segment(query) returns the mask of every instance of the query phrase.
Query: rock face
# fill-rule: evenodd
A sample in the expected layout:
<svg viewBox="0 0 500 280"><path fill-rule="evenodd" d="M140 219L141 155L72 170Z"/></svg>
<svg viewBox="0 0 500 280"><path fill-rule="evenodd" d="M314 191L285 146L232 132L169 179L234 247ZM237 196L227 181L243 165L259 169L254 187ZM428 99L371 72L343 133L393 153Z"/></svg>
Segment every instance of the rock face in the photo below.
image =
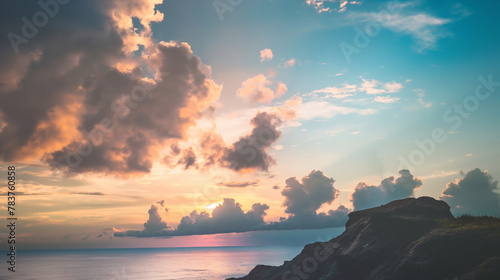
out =
<svg viewBox="0 0 500 280"><path fill-rule="evenodd" d="M253 280L385 280L391 279L414 280L456 280L500 279L500 227L460 227L454 228L442 226L443 219L454 219L447 204L429 197L398 200L379 207L350 213L345 232L339 236L327 242L318 242L306 245L302 252L292 260L278 267L258 265L246 277L230 279Z"/></svg>

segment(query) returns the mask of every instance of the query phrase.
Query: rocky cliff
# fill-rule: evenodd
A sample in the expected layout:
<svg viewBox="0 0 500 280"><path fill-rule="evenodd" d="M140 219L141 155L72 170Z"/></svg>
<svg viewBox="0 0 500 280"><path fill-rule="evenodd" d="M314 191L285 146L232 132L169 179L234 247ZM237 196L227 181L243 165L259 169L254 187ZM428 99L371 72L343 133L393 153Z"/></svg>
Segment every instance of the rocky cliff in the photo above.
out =
<svg viewBox="0 0 500 280"><path fill-rule="evenodd" d="M253 280L359 280L363 279L370 280L386 279L423 280L463 280L500 279L500 226L499 219L489 218L454 218L445 202L426 197L398 200L379 207L350 213L345 232L339 236L327 242L318 242L306 245L302 252L292 260L278 267L258 265L246 277L230 279Z"/></svg>

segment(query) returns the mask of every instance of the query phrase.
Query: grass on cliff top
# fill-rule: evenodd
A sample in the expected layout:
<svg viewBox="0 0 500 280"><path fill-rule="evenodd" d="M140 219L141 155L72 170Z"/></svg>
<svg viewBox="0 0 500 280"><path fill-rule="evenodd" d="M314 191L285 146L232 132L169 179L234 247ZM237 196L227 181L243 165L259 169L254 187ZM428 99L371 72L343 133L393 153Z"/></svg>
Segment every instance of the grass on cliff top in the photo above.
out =
<svg viewBox="0 0 500 280"><path fill-rule="evenodd" d="M445 219L440 220L441 225L446 228L500 228L500 218L493 217L489 216L478 216L464 215L457 218Z"/></svg>

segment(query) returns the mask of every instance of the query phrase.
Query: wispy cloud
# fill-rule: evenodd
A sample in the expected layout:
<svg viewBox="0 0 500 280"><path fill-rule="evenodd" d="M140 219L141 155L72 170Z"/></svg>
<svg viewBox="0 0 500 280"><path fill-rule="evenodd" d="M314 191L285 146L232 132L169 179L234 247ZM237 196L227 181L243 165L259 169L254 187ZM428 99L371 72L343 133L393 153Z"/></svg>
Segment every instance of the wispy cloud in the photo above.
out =
<svg viewBox="0 0 500 280"><path fill-rule="evenodd" d="M328 87L321 89L313 91L312 94L313 95L316 93L323 93L327 94L327 97L329 97L337 99L341 99L352 96L355 91L356 93L357 89L357 85L345 84L341 87Z"/></svg>
<svg viewBox="0 0 500 280"><path fill-rule="evenodd" d="M382 103L386 103L386 104L390 103L394 103L400 100L400 98L388 96L376 96L374 99L375 102Z"/></svg>
<svg viewBox="0 0 500 280"><path fill-rule="evenodd" d="M364 12L360 13L353 12L349 16L356 21L366 22L371 21L377 21L384 27L394 32L412 36L417 42L419 51L426 49L434 48L439 38L448 37L451 33L441 27L453 21L450 19L437 17L424 13L418 13L414 14L402 13L393 14L388 17L382 13L370 13Z"/></svg>
<svg viewBox="0 0 500 280"><path fill-rule="evenodd" d="M256 181L251 181L233 182L221 182L217 184L220 186L222 186L232 188L243 188L253 186L257 186L259 182L258 180Z"/></svg>
<svg viewBox="0 0 500 280"><path fill-rule="evenodd" d="M308 102L304 102L301 107L298 113L298 120L309 120L317 118L331 118L337 115L355 114L364 115L371 115L375 114L378 110L370 109L361 109L349 107L340 106L332 104L326 101L312 101Z"/></svg>
<svg viewBox="0 0 500 280"><path fill-rule="evenodd" d="M345 98L350 97L357 93L365 93L369 95L377 95L389 93L396 93L400 91L404 88L403 84L394 81L390 82L383 82L373 79L362 79L362 83L360 85L344 83L341 87L332 86L334 87L328 87L311 92L306 96L320 97L319 94L325 94L320 98L344 99L344 102L353 101L351 100L345 100ZM386 96L384 97L378 96L374 98L374 101L381 103L392 103L397 101L401 98Z"/></svg>
<svg viewBox="0 0 500 280"><path fill-rule="evenodd" d="M296 63L296 58L291 58L291 59L285 62L284 67L287 68L292 68Z"/></svg>

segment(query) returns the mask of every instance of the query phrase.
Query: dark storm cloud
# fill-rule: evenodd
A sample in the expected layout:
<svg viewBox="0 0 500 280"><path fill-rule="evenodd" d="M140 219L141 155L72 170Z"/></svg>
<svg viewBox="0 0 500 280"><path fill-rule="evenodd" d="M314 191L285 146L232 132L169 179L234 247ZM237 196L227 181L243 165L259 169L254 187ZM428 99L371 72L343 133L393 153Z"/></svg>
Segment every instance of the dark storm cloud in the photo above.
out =
<svg viewBox="0 0 500 280"><path fill-rule="evenodd" d="M498 182L493 180L490 174L486 171L482 171L478 168L477 168L465 174L461 173L464 178L448 184L446 188L444 189L440 198L449 204L452 212L456 215L468 214L473 215L483 215L500 216L500 196L498 193Z"/></svg>
<svg viewBox="0 0 500 280"><path fill-rule="evenodd" d="M269 207L268 205L259 203L253 204L251 210L244 212L241 205L231 198L225 198L222 204L218 205L210 214L204 211L200 213L194 211L188 216L183 217L175 230L168 230L158 214L158 208L153 205L150 211L150 221L152 213L157 213L153 215L156 227L154 231L145 227L142 231L132 230L115 233L115 236L122 237L126 236L141 237L197 235L238 232L273 230L316 229L345 226L349 209L341 205L335 210L330 210L326 213L317 212L322 205L331 203L338 197L338 192L333 186L334 180L325 176L321 171L313 171L299 182L294 178L288 178L286 188L281 192L285 197L284 205L289 216L276 222L265 222L264 218Z"/></svg>
<svg viewBox="0 0 500 280"><path fill-rule="evenodd" d="M364 182L359 183L354 192L351 196L351 200L355 211L379 206L394 200L406 198L414 195L414 190L419 188L422 184L421 180L413 177L413 175L407 170L402 170L399 172L400 176L396 179L392 176L384 179L379 186L371 186Z"/></svg>

